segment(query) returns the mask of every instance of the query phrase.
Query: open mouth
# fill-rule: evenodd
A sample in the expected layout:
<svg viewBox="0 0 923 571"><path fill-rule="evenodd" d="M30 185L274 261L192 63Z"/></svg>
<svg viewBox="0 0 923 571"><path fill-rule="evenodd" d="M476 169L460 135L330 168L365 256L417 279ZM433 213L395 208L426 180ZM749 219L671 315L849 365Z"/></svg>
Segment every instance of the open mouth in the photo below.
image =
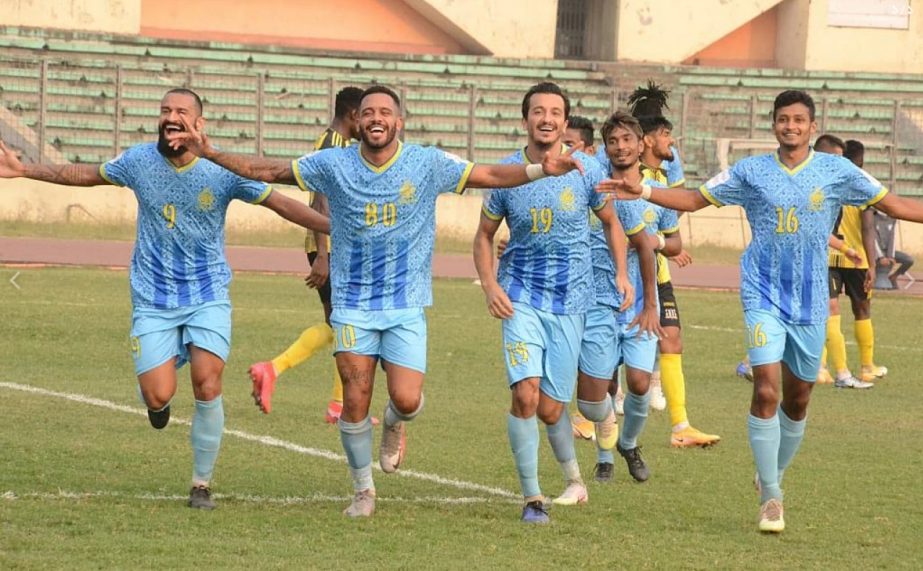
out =
<svg viewBox="0 0 923 571"><path fill-rule="evenodd" d="M163 125L162 129L166 134L183 132L185 131L184 127L180 124L169 123Z"/></svg>
<svg viewBox="0 0 923 571"><path fill-rule="evenodd" d="M368 132L372 134L384 134L386 130L385 130L384 126L378 125L374 125L368 129Z"/></svg>
<svg viewBox="0 0 923 571"><path fill-rule="evenodd" d="M548 133L552 133L556 130L553 125L543 125L539 127L539 131L542 132Z"/></svg>

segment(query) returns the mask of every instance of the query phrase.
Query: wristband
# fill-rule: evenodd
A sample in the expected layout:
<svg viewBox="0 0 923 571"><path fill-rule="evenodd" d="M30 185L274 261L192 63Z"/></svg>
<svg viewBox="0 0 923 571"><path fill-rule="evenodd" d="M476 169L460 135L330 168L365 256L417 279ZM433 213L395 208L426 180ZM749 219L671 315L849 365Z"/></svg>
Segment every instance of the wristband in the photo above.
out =
<svg viewBox="0 0 923 571"><path fill-rule="evenodd" d="M547 176L544 172L543 168L541 164L530 164L525 166L525 171L527 176L530 181L534 181L538 180Z"/></svg>
<svg viewBox="0 0 923 571"><path fill-rule="evenodd" d="M642 184L641 189L640 198L645 200L649 200L651 196L652 190L651 186L647 184Z"/></svg>
<svg viewBox="0 0 923 571"><path fill-rule="evenodd" d="M656 236L658 241L658 245L656 249L656 250L660 251L664 249L666 244L665 245L665 240L664 236L658 233Z"/></svg>

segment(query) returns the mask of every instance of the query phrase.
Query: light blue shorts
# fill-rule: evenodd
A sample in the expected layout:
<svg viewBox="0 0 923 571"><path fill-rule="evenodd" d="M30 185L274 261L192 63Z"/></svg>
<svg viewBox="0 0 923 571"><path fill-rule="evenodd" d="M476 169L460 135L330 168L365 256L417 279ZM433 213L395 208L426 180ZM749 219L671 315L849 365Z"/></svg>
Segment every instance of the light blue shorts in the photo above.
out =
<svg viewBox="0 0 923 571"><path fill-rule="evenodd" d="M763 310L748 310L743 313L747 329L747 338L748 356L753 367L783 361L798 378L807 382L815 382L820 368L821 358L826 336L826 324L795 325L783 322L778 316Z"/></svg>
<svg viewBox="0 0 923 571"><path fill-rule="evenodd" d="M627 323L619 323L618 344L620 355L619 363L623 363L629 367L649 373L653 372L657 354L658 341L657 337L646 332L638 336L639 326L635 324L630 330Z"/></svg>
<svg viewBox="0 0 923 571"><path fill-rule="evenodd" d="M571 402L576 384L578 363L585 322L585 314L562 315L538 310L527 304L513 302L514 317L502 321L503 352L510 387L526 378L540 378L540 391L560 402Z"/></svg>
<svg viewBox="0 0 923 571"><path fill-rule="evenodd" d="M213 353L226 362L230 352L231 334L231 304L227 301L216 301L203 304L172 309L134 308L132 316L132 324L130 336L131 348L135 364L136 375L141 375L176 357L176 368L182 367L189 359L188 344Z"/></svg>
<svg viewBox="0 0 923 571"><path fill-rule="evenodd" d="M370 311L341 308L334 307L330 320L334 331L335 348L334 353L345 352L376 357L393 364L425 373L427 354L427 324L423 308L414 308Z"/></svg>
<svg viewBox="0 0 923 571"><path fill-rule="evenodd" d="M620 353L618 332L619 327L616 321L616 313L613 307L602 305L596 305L586 313L586 322L579 357L579 370L585 374L600 379L608 380L612 378L618 363Z"/></svg>

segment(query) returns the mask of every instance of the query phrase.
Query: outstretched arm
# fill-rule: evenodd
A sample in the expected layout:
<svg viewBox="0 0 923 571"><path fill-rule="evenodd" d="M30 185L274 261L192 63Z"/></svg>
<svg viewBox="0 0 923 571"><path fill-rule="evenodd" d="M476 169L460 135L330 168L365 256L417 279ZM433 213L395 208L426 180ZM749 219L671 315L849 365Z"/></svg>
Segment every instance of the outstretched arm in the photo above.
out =
<svg viewBox="0 0 923 571"><path fill-rule="evenodd" d="M560 176L574 169L584 174L583 165L579 160L573 157L573 153L583 148L581 143L554 157L546 154L541 165L536 164L524 165L475 165L468 178L466 186L470 188L507 188L523 185L546 176Z"/></svg>
<svg viewBox="0 0 923 571"><path fill-rule="evenodd" d="M201 129L199 125L189 122L184 117L183 122L185 131L168 133L167 138L170 146L175 149L183 147L197 156L207 159L243 177L266 182L295 185L296 181L292 161L283 159L270 159L223 152L211 146L203 125Z"/></svg>
<svg viewBox="0 0 923 571"><path fill-rule="evenodd" d="M497 282L493 257L493 239L500 225L500 221L491 219L482 212L479 225L475 236L473 246L474 263L485 295L489 313L494 317L500 319L506 319L513 316L513 306L506 293Z"/></svg>
<svg viewBox="0 0 923 571"><path fill-rule="evenodd" d="M923 223L923 202L913 199L898 196L889 191L881 200L872 206L894 218L906 220L913 222Z"/></svg>
<svg viewBox="0 0 923 571"><path fill-rule="evenodd" d="M12 150L11 150L0 140L0 178L16 178L21 177L68 186L88 186L107 185L111 183L102 177L99 170L100 165L76 164L59 165L37 164L23 164Z"/></svg>
<svg viewBox="0 0 923 571"><path fill-rule="evenodd" d="M274 211L281 217L305 228L326 234L330 234L330 220L301 202L286 196L279 192L272 191L261 205Z"/></svg>
<svg viewBox="0 0 923 571"><path fill-rule="evenodd" d="M699 190L675 187L668 189L651 187L637 183L630 183L623 179L605 179L596 187L596 191L621 200L633 200L639 198L644 198L650 202L679 211L690 212L699 210L711 204Z"/></svg>

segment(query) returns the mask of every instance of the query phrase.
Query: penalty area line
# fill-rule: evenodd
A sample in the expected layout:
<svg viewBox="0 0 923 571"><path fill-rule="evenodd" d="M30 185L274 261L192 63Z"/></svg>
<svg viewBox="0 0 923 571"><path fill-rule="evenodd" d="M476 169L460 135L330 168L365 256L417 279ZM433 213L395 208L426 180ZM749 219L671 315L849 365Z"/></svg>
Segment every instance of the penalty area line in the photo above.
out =
<svg viewBox="0 0 923 571"><path fill-rule="evenodd" d="M84 395L54 391L30 385L6 382L0 382L0 387L49 397L58 398L120 412L146 417L146 409L121 405L113 402ZM309 447L265 435L259 435L233 429L226 428L223 433L237 438L267 446L279 448L306 456L321 458L338 462L346 462L346 456L327 450ZM519 495L504 489L441 476L435 474L410 470L399 470L396 475L469 491L485 493L493 496L519 499ZM169 423L191 426L191 421L183 418L172 416ZM373 468L380 470L379 466L373 462Z"/></svg>

